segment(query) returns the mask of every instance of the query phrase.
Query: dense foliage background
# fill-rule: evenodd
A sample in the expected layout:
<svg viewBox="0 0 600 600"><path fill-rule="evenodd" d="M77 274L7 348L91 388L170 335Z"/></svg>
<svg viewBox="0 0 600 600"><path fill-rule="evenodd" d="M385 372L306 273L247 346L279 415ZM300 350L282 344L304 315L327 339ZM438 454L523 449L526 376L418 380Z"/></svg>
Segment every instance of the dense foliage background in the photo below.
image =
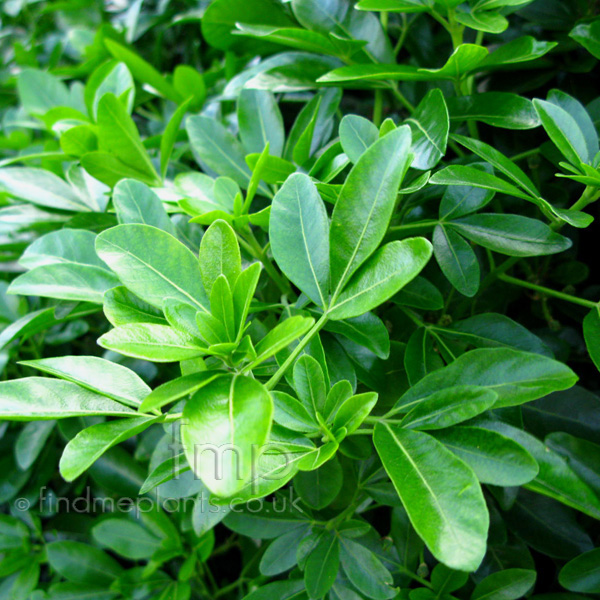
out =
<svg viewBox="0 0 600 600"><path fill-rule="evenodd" d="M600 337L597 203L600 193L600 20L597 0L277 0L54 0L5 0L0 7L0 367L0 598L12 600L362 599L569 600L600 593ZM217 469L211 455L198 458L197 447L217 449Z"/></svg>

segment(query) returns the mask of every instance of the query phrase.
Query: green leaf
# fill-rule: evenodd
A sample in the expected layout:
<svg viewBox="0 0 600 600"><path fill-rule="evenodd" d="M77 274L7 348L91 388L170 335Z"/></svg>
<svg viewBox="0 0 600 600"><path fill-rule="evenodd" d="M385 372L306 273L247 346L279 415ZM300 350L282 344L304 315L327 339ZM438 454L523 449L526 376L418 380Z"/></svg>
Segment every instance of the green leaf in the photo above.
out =
<svg viewBox="0 0 600 600"><path fill-rule="evenodd" d="M600 369L600 314L598 308L593 308L586 316L583 321L583 332L586 345L589 355L599 371Z"/></svg>
<svg viewBox="0 0 600 600"><path fill-rule="evenodd" d="M405 240L390 242L379 249L368 259L352 277L328 312L330 318L336 320L356 317L372 309L386 301L417 275L424 268L432 254L432 245L424 238L413 238Z"/></svg>
<svg viewBox="0 0 600 600"><path fill-rule="evenodd" d="M231 34L237 23L278 26L284 27L294 25L292 21L279 3L274 0L254 0L251 5L241 0L216 0L207 9L202 18L202 34L205 40L212 46L221 50L241 50L248 47L248 41ZM254 46L249 47L255 50L262 50Z"/></svg>
<svg viewBox="0 0 600 600"><path fill-rule="evenodd" d="M448 98L447 103L451 121L479 121L495 127L516 130L532 129L540 125L540 120L530 100L516 94L504 92L487 92L468 96L454 97Z"/></svg>
<svg viewBox="0 0 600 600"><path fill-rule="evenodd" d="M107 586L119 576L123 569L116 561L100 549L90 545L74 541L65 540L52 542L46 545L47 558L50 566L58 573L70 582L101 584Z"/></svg>
<svg viewBox="0 0 600 600"><path fill-rule="evenodd" d="M575 384L577 378L571 369L564 364L544 356L505 348L483 348L466 352L446 367L429 374L406 392L395 405L395 410L405 412L418 403L422 401L436 391L458 385L472 385L484 387L492 387L499 397L494 408L519 405L544 396L552 392L570 388Z"/></svg>
<svg viewBox="0 0 600 600"><path fill-rule="evenodd" d="M185 115L189 109L193 99L190 97L180 105L171 117L164 131L160 145L160 175L164 179L168 170L169 163L180 128L182 122Z"/></svg>
<svg viewBox="0 0 600 600"><path fill-rule="evenodd" d="M203 356L209 351L199 345L199 341L184 333L165 325L144 323L131 323L116 327L103 335L98 340L98 344L102 347L124 355L156 362L170 362L181 361Z"/></svg>
<svg viewBox="0 0 600 600"><path fill-rule="evenodd" d="M488 162L518 185L532 197L539 199L539 193L531 180L516 164L493 147L478 140L458 135L453 135L454 139L469 150ZM521 197L532 202L532 199L524 196L516 196ZM502 193L509 193L515 195L512 191Z"/></svg>
<svg viewBox="0 0 600 600"><path fill-rule="evenodd" d="M343 427L345 428L348 434L354 432L371 412L377 402L378 396L376 392L368 392L363 394L353 395L342 403L336 411L334 408L333 430L336 431Z"/></svg>
<svg viewBox="0 0 600 600"><path fill-rule="evenodd" d="M470 240L494 251L511 256L536 256L559 253L571 247L572 243L570 239L557 233L544 223L538 220L519 215L499 214L490 213L484 214L480 213L452 221L449 226L459 231L462 235Z"/></svg>
<svg viewBox="0 0 600 600"><path fill-rule="evenodd" d="M22 548L25 541L29 538L30 534L29 530L25 523L18 519L9 515L2 514L0 517L0 547L3 551L15 548Z"/></svg>
<svg viewBox="0 0 600 600"><path fill-rule="evenodd" d="M485 554L489 519L482 491L472 470L428 434L379 423L375 427L374 440L376 448L416 531L436 558L449 567L459 570L472 571L478 568Z"/></svg>
<svg viewBox="0 0 600 600"><path fill-rule="evenodd" d="M252 363L253 367L263 362L291 344L295 340L306 333L314 324L314 319L300 316L294 316L281 322L256 344L256 358Z"/></svg>
<svg viewBox="0 0 600 600"><path fill-rule="evenodd" d="M279 184L284 182L290 175L296 171L296 167L293 163L281 158L273 156L265 156L261 165L260 177L265 183L274 184ZM247 164L252 171L254 171L262 154L254 153L246 156L245 159Z"/></svg>
<svg viewBox="0 0 600 600"><path fill-rule="evenodd" d="M481 347L510 347L515 349L544 355L552 358L553 354L549 347L539 338L523 326L504 315L493 313L482 313L457 322L453 324L451 329L445 329L442 334L470 346Z"/></svg>
<svg viewBox="0 0 600 600"><path fill-rule="evenodd" d="M600 42L597 41L600 39L600 19L597 19L589 23L581 23L574 27L569 34L569 36L580 44L597 59L600 59Z"/></svg>
<svg viewBox="0 0 600 600"><path fill-rule="evenodd" d="M525 485L528 489L547 496L584 513L596 519L600 519L600 499L593 491L576 473L565 458L542 442L520 429L500 422L486 421L480 425L498 432L512 439L527 450L539 464L539 472L537 478Z"/></svg>
<svg viewBox="0 0 600 600"><path fill-rule="evenodd" d="M297 550L298 546L307 535L307 527L298 527L280 536L270 544L261 559L259 567L261 574L267 576L272 576L280 574L293 568L297 563Z"/></svg>
<svg viewBox="0 0 600 600"><path fill-rule="evenodd" d="M299 398L302 403L312 415L323 412L327 395L323 371L318 361L311 356L304 354L295 362L293 370L293 377L294 387Z"/></svg>
<svg viewBox="0 0 600 600"><path fill-rule="evenodd" d="M97 110L98 104L103 95L107 93L111 93L120 98L127 93L127 106L128 112L131 112L135 93L135 85L131 73L124 63L112 60L104 63L93 72L86 84L84 92L84 98L86 106L90 115L95 119L97 115Z"/></svg>
<svg viewBox="0 0 600 600"><path fill-rule="evenodd" d="M12 421L33 421L92 415L136 416L136 412L125 406L115 401L85 389L69 381L63 381L46 377L26 377L22 379L14 379L0 383L0 418Z"/></svg>
<svg viewBox="0 0 600 600"><path fill-rule="evenodd" d="M402 420L401 425L407 429L430 430L443 429L470 419L491 408L499 397L493 390L477 386L463 386L459 385L442 389L430 395L423 401L414 406Z"/></svg>
<svg viewBox="0 0 600 600"><path fill-rule="evenodd" d="M197 69L192 66L181 64L175 68L173 74L173 85L184 101L179 108L189 105L192 111L199 111L202 107L206 99L207 92L206 85L203 75Z"/></svg>
<svg viewBox="0 0 600 600"><path fill-rule="evenodd" d="M591 551L584 553L568 562L561 570L559 574L559 581L562 586L570 591L584 593L600 593L600 549L596 549Z"/></svg>
<svg viewBox="0 0 600 600"><path fill-rule="evenodd" d="M330 136L333 126L333 118L341 100L341 93L339 89L332 88L319 90L314 96L303 108L298 115L289 133L283 157L300 165L308 161Z"/></svg>
<svg viewBox="0 0 600 600"><path fill-rule="evenodd" d="M136 296L130 292L123 286L117 286L107 291L104 295L104 312L110 323L114 326L123 325L131 323L151 323L164 325L168 324L161 311L153 306L141 300Z"/></svg>
<svg viewBox="0 0 600 600"><path fill-rule="evenodd" d="M304 568L304 581L306 586L306 590L311 598L322 598L329 590L333 584L337 575L340 558L340 544L338 538L333 531L323 530L319 535L317 543L309 555Z"/></svg>
<svg viewBox="0 0 600 600"><path fill-rule="evenodd" d="M158 196L144 183L131 179L123 179L116 185L113 194L113 204L120 224L145 224L153 226L175 236L177 231L168 216Z"/></svg>
<svg viewBox="0 0 600 600"><path fill-rule="evenodd" d="M464 216L477 211L487 205L491 201L494 196L494 192L477 187L465 186L448 186L445 190L440 204L439 213L440 218L444 221ZM492 167L485 163L480 164L474 164L473 166L489 173L492 173Z"/></svg>
<svg viewBox="0 0 600 600"><path fill-rule="evenodd" d="M207 310L208 300L202 284L199 262L190 250L170 234L145 224L128 224L115 227L101 233L96 240L96 252L111 268L127 288L143 300L161 309L165 297L172 297L196 306L201 310Z"/></svg>
<svg viewBox="0 0 600 600"><path fill-rule="evenodd" d="M34 204L60 210L73 211L89 211L90 209L71 186L52 172L37 168L21 167L5 167L0 170L0 185L10 194Z"/></svg>
<svg viewBox="0 0 600 600"><path fill-rule="evenodd" d="M98 258L94 250L94 246L96 235L90 231L71 229L63 229L41 236L28 246L19 260L20 264L28 269L32 269L39 266L57 263L76 264L86 264L106 269L106 264Z"/></svg>
<svg viewBox="0 0 600 600"><path fill-rule="evenodd" d="M317 430L318 426L315 420L304 405L295 398L284 392L278 391L271 392L274 403L274 418L275 422L293 431L310 432Z"/></svg>
<svg viewBox="0 0 600 600"><path fill-rule="evenodd" d="M434 345L434 337L429 333L425 327L418 327L410 336L406 345L404 356L404 367L409 381L412 385L429 373L443 366L443 362Z"/></svg>
<svg viewBox="0 0 600 600"><path fill-rule="evenodd" d="M135 169L125 163L116 156L108 152L95 151L84 154L81 158L81 164L90 175L101 182L110 187L114 187L121 179L128 178L137 179L145 182L151 185L158 185L158 180L153 177L149 179L146 174Z"/></svg>
<svg viewBox="0 0 600 600"><path fill-rule="evenodd" d="M353 395L353 387L349 380L342 379L335 383L328 392L323 411L323 415L329 422L337 412L340 406Z"/></svg>
<svg viewBox="0 0 600 600"><path fill-rule="evenodd" d="M345 574L355 587L366 596L375 600L385 600L396 596L398 591L392 588L393 582L392 575L375 554L371 550L359 543L341 536L340 540L341 546L340 557Z"/></svg>
<svg viewBox="0 0 600 600"><path fill-rule="evenodd" d="M60 146L64 153L76 157L81 157L86 154L97 150L97 136L94 130L89 125L81 125L72 127L64 132L60 138Z"/></svg>
<svg viewBox="0 0 600 600"><path fill-rule="evenodd" d="M344 56L352 55L360 49L365 43L357 40L339 39L333 36L328 37L320 33L296 27L279 27L260 25L249 25L245 23L236 23L237 30L235 34L276 43L296 49L319 54L326 54Z"/></svg>
<svg viewBox="0 0 600 600"><path fill-rule="evenodd" d="M472 468L480 482L500 486L518 486L529 482L537 476L539 469L537 463L529 453L521 446L509 438L490 430L472 426L461 426L434 432L434 436L462 460Z"/></svg>
<svg viewBox="0 0 600 600"><path fill-rule="evenodd" d="M154 184L160 184L160 180L141 141L136 125L120 101L114 94L108 93L101 98L98 104L98 115L97 119L99 147L101 151L109 152L125 165L140 174L147 183Z"/></svg>
<svg viewBox="0 0 600 600"><path fill-rule="evenodd" d="M436 565L431 574L431 583L435 592L437 597L443 597L463 587L469 578L468 574L464 572L451 569L442 564Z"/></svg>
<svg viewBox="0 0 600 600"><path fill-rule="evenodd" d="M313 471L300 471L294 478L294 490L306 505L316 510L320 510L330 505L341 491L343 482L343 471L338 461L334 458Z"/></svg>
<svg viewBox="0 0 600 600"><path fill-rule="evenodd" d="M10 294L28 295L97 303L101 304L106 291L118 285L119 281L111 272L106 269L90 265L71 263L56 263L39 266L14 279L9 289Z"/></svg>
<svg viewBox="0 0 600 600"><path fill-rule="evenodd" d="M305 589L304 580L297 580L278 581L272 582L260 587L244 597L244 600L271 600L275 598L282 600L290 600L295 599L301 596Z"/></svg>
<svg viewBox="0 0 600 600"><path fill-rule="evenodd" d="M496 572L489 575L477 585L471 596L471 600L516 600L526 595L535 583L537 574L534 570L512 568Z"/></svg>
<svg viewBox="0 0 600 600"><path fill-rule="evenodd" d="M388 358L390 351L390 343L389 334L382 320L372 313L368 312L357 317L340 321L329 321L325 326L325 330L340 334L349 339L367 348L380 358L384 359Z"/></svg>
<svg viewBox="0 0 600 600"><path fill-rule="evenodd" d="M240 273L233 290L233 299L235 326L238 332L242 332L248 313L259 279L261 271L261 264L257 262L251 265Z"/></svg>
<svg viewBox="0 0 600 600"><path fill-rule="evenodd" d="M243 89L238 99L237 112L241 140L247 153L262 153L268 142L270 155L281 157L283 150L285 135L282 116L274 96L268 91L253 89Z"/></svg>
<svg viewBox="0 0 600 600"><path fill-rule="evenodd" d="M410 167L421 170L427 170L433 168L441 159L445 155L449 132L449 122L448 109L442 93L440 89L433 89L425 97L416 108L411 117L406 120L411 129L412 135L412 145L411 150L415 156Z"/></svg>
<svg viewBox="0 0 600 600"><path fill-rule="evenodd" d="M171 298L166 298L163 304L163 311L169 325L175 329L194 338L198 338L200 333L196 320L197 311L195 307ZM199 314L208 316L205 312Z"/></svg>
<svg viewBox="0 0 600 600"><path fill-rule="evenodd" d="M340 123L339 130L340 142L345 153L352 163L356 163L362 154L379 139L379 132L376 126L370 121L360 116L351 114L343 117Z"/></svg>
<svg viewBox="0 0 600 600"><path fill-rule="evenodd" d="M345 284L362 263L370 256L379 245L385 234L396 202L396 195L404 174L410 163L410 129L405 126L396 129L373 144L361 157L351 171L347 178L333 212L330 235L331 269L332 286L335 291L334 295L336 299Z"/></svg>
<svg viewBox="0 0 600 600"><path fill-rule="evenodd" d="M175 89L152 65L124 46L112 40L105 37L103 41L108 51L118 60L126 64L135 79L142 83L147 84L153 88L165 97L176 103L183 101L180 95Z"/></svg>
<svg viewBox="0 0 600 600"><path fill-rule="evenodd" d="M292 7L295 17L305 28L319 32L330 37L334 40L341 38L359 39L367 41L364 53L370 61L385 62L390 62L393 56L392 49L379 21L373 14L352 10L346 2L338 0L331 1L324 4L316 0L293 0Z"/></svg>
<svg viewBox="0 0 600 600"><path fill-rule="evenodd" d="M214 284L220 275L224 275L232 290L241 272L241 257L238 242L234 231L229 224L222 220L216 220L203 235L200 247L199 259L203 285L205 290L212 290Z"/></svg>
<svg viewBox="0 0 600 600"><path fill-rule="evenodd" d="M429 11L431 8L431 0L361 0L355 7L359 10L379 11L400 12L410 13L425 12Z"/></svg>
<svg viewBox="0 0 600 600"><path fill-rule="evenodd" d="M234 495L251 479L257 452L268 440L273 412L273 402L265 388L254 379L240 376L229 376L217 379L197 393L186 404L183 412L182 439L187 459L194 471L213 494L226 497Z"/></svg>
<svg viewBox="0 0 600 600"><path fill-rule="evenodd" d="M532 36L522 36L502 45L491 53L478 65L477 70L481 70L530 61L540 58L546 54L557 45L557 42L536 41Z"/></svg>
<svg viewBox="0 0 600 600"><path fill-rule="evenodd" d="M28 470L35 462L46 445L49 437L54 429L56 422L51 419L46 421L33 421L25 425L20 432L14 446L15 459L18 466L22 471Z"/></svg>
<svg viewBox="0 0 600 600"><path fill-rule="evenodd" d="M475 254L469 243L452 229L439 224L435 227L433 238L433 253L443 273L453 286L462 294L469 297L474 296L479 288L480 276L479 263Z"/></svg>
<svg viewBox="0 0 600 600"><path fill-rule="evenodd" d="M220 373L212 371L200 371L202 372L188 374L166 382L156 388L144 398L138 410L141 412L148 412L152 410L158 409L169 403L173 402L191 394L208 384L218 377Z"/></svg>
<svg viewBox="0 0 600 600"><path fill-rule="evenodd" d="M508 28L509 24L508 20L504 16L497 12L485 11L479 11L474 8L468 12L460 10L456 12L456 21L472 29L479 31L497 34L503 33Z"/></svg>
<svg viewBox="0 0 600 600"><path fill-rule="evenodd" d="M92 536L99 545L110 550L123 557L132 560L149 559L160 546L160 540L139 524L122 518L110 518L101 521L92 528Z"/></svg>
<svg viewBox="0 0 600 600"><path fill-rule="evenodd" d="M225 337L225 342L233 342L236 338L233 301L230 287L225 275L220 275L216 280L213 286L210 298L211 306L211 311L216 320L222 324L224 329Z"/></svg>
<svg viewBox="0 0 600 600"><path fill-rule="evenodd" d="M579 166L582 163L588 163L592 160L589 154L584 135L577 122L568 112L561 107L551 102L538 99L534 99L533 104L549 137L558 149L569 162L575 166Z"/></svg>
<svg viewBox="0 0 600 600"><path fill-rule="evenodd" d="M25 68L19 74L17 80L17 89L20 101L27 113L37 116L43 115L55 107L70 107L79 110L83 108L76 100L75 96L62 81L50 73L32 68Z"/></svg>
<svg viewBox="0 0 600 600"><path fill-rule="evenodd" d="M582 104L578 100L559 90L551 90L548 94L547 100L553 104L562 108L575 120L584 137L589 156L591 161L595 157L599 150L599 146L598 133L590 115Z"/></svg>
<svg viewBox="0 0 600 600"><path fill-rule="evenodd" d="M438 310L444 307L444 300L440 291L424 277L418 276L410 282L397 294L392 298L392 302L399 305L428 310Z"/></svg>
<svg viewBox="0 0 600 600"><path fill-rule="evenodd" d="M192 470L186 460L183 452L170 457L151 469L147 477L144 481L139 490L139 494L145 494L161 484L177 478L181 475Z"/></svg>
<svg viewBox="0 0 600 600"><path fill-rule="evenodd" d="M93 356L64 356L60 357L23 361L20 364L34 368L65 380L70 381L92 391L130 406L138 407L143 399L152 391L135 372L117 363Z"/></svg>
<svg viewBox="0 0 600 600"><path fill-rule="evenodd" d="M419 68L412 65L382 64L363 64L341 67L330 72L318 79L318 83L336 84L352 82L378 81L387 80L412 81L431 81L440 79L447 80L459 80L466 76L469 72L479 67L488 56L488 50L481 46L473 44L463 44L458 46L443 67L436 69Z"/></svg>
<svg viewBox="0 0 600 600"><path fill-rule="evenodd" d="M105 422L96 424L81 430L76 436L67 443L60 460L59 469L62 476L66 481L73 481L81 475L88 469L107 451L114 446L144 431L162 417L148 417L144 416Z"/></svg>
<svg viewBox="0 0 600 600"><path fill-rule="evenodd" d="M531 201L531 196L522 191L515 186L492 174L471 166L453 165L444 168L433 175L430 179L430 183L440 185L447 185L470 186L477 187L501 193Z"/></svg>
<svg viewBox="0 0 600 600"><path fill-rule="evenodd" d="M269 226L271 247L275 260L285 275L296 285L317 305L323 307L327 305L329 293L329 221L324 204L315 186L307 175L298 173L290 176L275 196L272 205Z"/></svg>
<svg viewBox="0 0 600 600"><path fill-rule="evenodd" d="M248 186L251 174L244 158L245 154L243 147L225 128L222 124L214 119L200 115L188 117L186 121L186 130L194 153L201 165L205 165L211 170L221 175L232 179L244 189Z"/></svg>

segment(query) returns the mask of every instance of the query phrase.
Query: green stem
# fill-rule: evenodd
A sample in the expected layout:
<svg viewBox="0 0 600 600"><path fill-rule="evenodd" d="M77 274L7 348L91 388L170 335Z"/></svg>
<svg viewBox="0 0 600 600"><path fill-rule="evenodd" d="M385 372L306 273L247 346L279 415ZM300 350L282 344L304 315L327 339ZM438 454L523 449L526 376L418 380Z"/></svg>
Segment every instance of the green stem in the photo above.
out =
<svg viewBox="0 0 600 600"><path fill-rule="evenodd" d="M595 302L574 296L542 286L522 280L503 274L498 276L498 278L503 281L529 289L550 296L585 307L592 308L596 308L599 302Z"/></svg>
<svg viewBox="0 0 600 600"><path fill-rule="evenodd" d="M532 156L536 155L540 153L540 147L525 151L511 157L510 158L511 161L516 162Z"/></svg>
<svg viewBox="0 0 600 600"><path fill-rule="evenodd" d="M589 204L597 200L600 196L600 188L593 186L586 186L586 187L580 198L574 203L570 210L580 210L584 208Z"/></svg>
<svg viewBox="0 0 600 600"><path fill-rule="evenodd" d="M4 159L0 161L0 167L3 167L12 164L20 162L26 162L32 160L49 158L47 159L60 159L64 161L70 160L68 156L63 152L42 152L26 155L21 155Z"/></svg>
<svg viewBox="0 0 600 600"><path fill-rule="evenodd" d="M433 229L439 222L438 220L428 219L429 220L424 220L413 223L404 224L400 225L392 226L388 228L388 234L403 233L410 235Z"/></svg>
<svg viewBox="0 0 600 600"><path fill-rule="evenodd" d="M349 436L356 435L369 435L373 434L374 430L372 429L359 429L349 434Z"/></svg>
<svg viewBox="0 0 600 600"><path fill-rule="evenodd" d="M483 280L480 285L479 292L480 292L487 288L493 281L499 277L520 260L519 257L512 257L509 259L505 260L502 264L497 267L493 268Z"/></svg>
<svg viewBox="0 0 600 600"><path fill-rule="evenodd" d="M448 14L447 29L451 37L454 50L460 46L463 42L464 26L458 23L455 18L455 9L448 9Z"/></svg>
<svg viewBox="0 0 600 600"><path fill-rule="evenodd" d="M182 418L182 413L174 413L170 414L167 414L163 422L165 423L172 422L178 420ZM149 416L153 416L151 415L146 415Z"/></svg>
<svg viewBox="0 0 600 600"><path fill-rule="evenodd" d="M409 24L405 13L401 13L400 15L402 22L402 28L400 36L394 48L394 56L397 56L402 48L408 32L409 28Z"/></svg>
<svg viewBox="0 0 600 600"><path fill-rule="evenodd" d="M295 348L289 356L265 385L268 390L272 390L277 384L287 370L295 361L298 356L310 341L322 328L326 323L328 319L328 314L324 313L318 321L313 326Z"/></svg>
<svg viewBox="0 0 600 600"><path fill-rule="evenodd" d="M388 82L389 87L391 91L394 96L408 111L410 113L414 112L415 106L399 91L397 83L393 82Z"/></svg>

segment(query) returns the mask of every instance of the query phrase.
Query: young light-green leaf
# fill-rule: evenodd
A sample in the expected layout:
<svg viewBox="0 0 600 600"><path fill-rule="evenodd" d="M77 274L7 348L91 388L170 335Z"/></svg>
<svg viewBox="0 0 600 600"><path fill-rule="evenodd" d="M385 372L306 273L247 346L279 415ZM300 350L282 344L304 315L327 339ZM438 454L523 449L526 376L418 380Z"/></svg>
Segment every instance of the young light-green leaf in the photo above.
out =
<svg viewBox="0 0 600 600"><path fill-rule="evenodd" d="M383 239L396 203L396 195L404 174L410 163L410 152L411 134L407 125L396 129L377 141L363 154L349 174L343 187L333 212L330 235L331 271L332 287L336 298L353 273L375 250Z"/></svg>
<svg viewBox="0 0 600 600"><path fill-rule="evenodd" d="M406 240L390 242L375 252L356 272L345 287L329 311L330 318L336 320L356 317L365 313L386 301L399 291L406 284L417 276L427 263L432 253L432 247L429 241L424 238L411 238Z"/></svg>
<svg viewBox="0 0 600 600"><path fill-rule="evenodd" d="M225 497L231 496L243 488L253 475L257 454L268 440L273 412L273 402L267 390L256 380L241 376L229 376L217 379L194 395L184 408L182 427L182 440L187 458L194 471L214 494Z"/></svg>
<svg viewBox="0 0 600 600"><path fill-rule="evenodd" d="M292 174L274 197L271 209L269 227L271 246L274 258L284 274L308 296L318 306L327 306L329 291L329 221L324 204L314 184L309 177L303 174Z"/></svg>

